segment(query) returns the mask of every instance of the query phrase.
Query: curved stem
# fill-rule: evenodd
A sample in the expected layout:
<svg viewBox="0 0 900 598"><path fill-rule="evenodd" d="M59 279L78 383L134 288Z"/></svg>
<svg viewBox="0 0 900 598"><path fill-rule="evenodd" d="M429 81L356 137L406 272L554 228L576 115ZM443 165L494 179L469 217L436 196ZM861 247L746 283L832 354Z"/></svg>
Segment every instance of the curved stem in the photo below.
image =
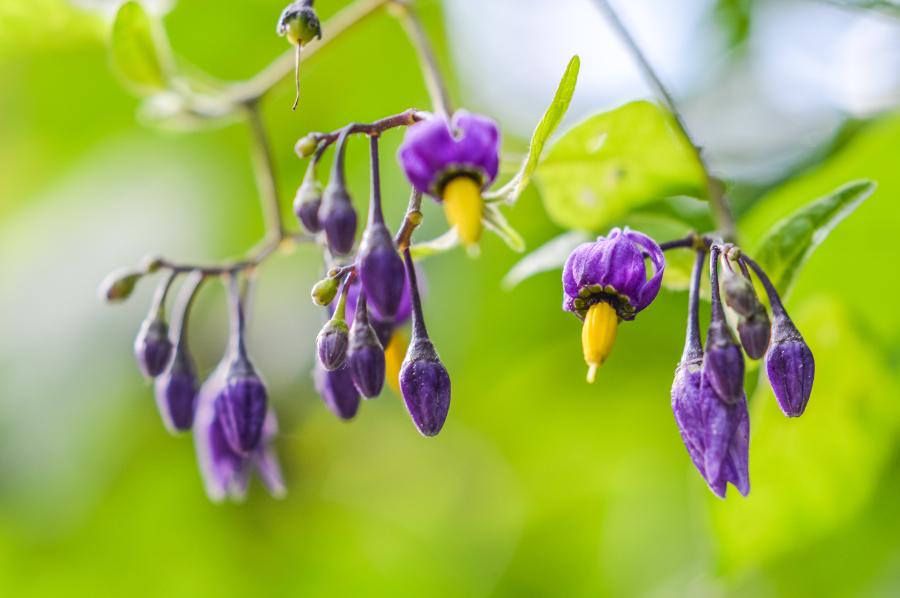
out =
<svg viewBox="0 0 900 598"><path fill-rule="evenodd" d="M384 223L381 199L380 166L379 162L378 135L370 135L370 142L371 187L371 195L369 209L369 224Z"/></svg>
<svg viewBox="0 0 900 598"><path fill-rule="evenodd" d="M686 337L682 360L684 362L700 358L703 354L700 336L699 311L701 278L706 256L705 250L698 250L692 272L690 285L688 315Z"/></svg>
<svg viewBox="0 0 900 598"><path fill-rule="evenodd" d="M239 284L238 275L233 273L229 277L229 283L227 289L229 300L231 313L230 328L231 339L230 339L232 351L240 358L246 359L246 349L244 340L245 318L242 299Z"/></svg>
<svg viewBox="0 0 900 598"><path fill-rule="evenodd" d="M754 272L766 291L772 309L773 315L785 317L787 314L777 290L763 269L753 260L744 254L740 258L742 262L749 266Z"/></svg>
<svg viewBox="0 0 900 598"><path fill-rule="evenodd" d="M189 276L180 290L178 297L173 319L174 329L174 335L177 340L176 347L182 349L186 346L187 332L190 312L191 308L201 286L206 279L206 275L199 271L194 271Z"/></svg>
<svg viewBox="0 0 900 598"><path fill-rule="evenodd" d="M397 11L399 20L416 51L427 89L435 112L449 116L453 112L446 84L441 74L434 51L420 19L411 4L408 0L391 0Z"/></svg>
<svg viewBox="0 0 900 598"><path fill-rule="evenodd" d="M700 148L689 131L683 118L672 96L608 0L595 0L596 4L632 55L639 67L642 74L658 99L671 114L676 125L680 132L689 143L703 171L711 208L721 235L727 240L732 240L735 236L734 217L722 186L712 175Z"/></svg>
<svg viewBox="0 0 900 598"><path fill-rule="evenodd" d="M427 338L428 336L424 318L415 270L410 251L407 246L404 250L404 260L410 285L412 302L413 340Z"/></svg>
<svg viewBox="0 0 900 598"><path fill-rule="evenodd" d="M167 273L165 278L160 282L155 291L151 305L150 313L158 318L164 318L165 312L165 302L171 287L177 274L176 272L171 271Z"/></svg>
<svg viewBox="0 0 900 598"><path fill-rule="evenodd" d="M335 158L332 165L331 177L334 182L342 187L345 187L345 174L344 163L346 144L348 138L351 133L351 129L349 125L342 130L338 138L335 153Z"/></svg>
<svg viewBox="0 0 900 598"><path fill-rule="evenodd" d="M409 246L411 241L411 237L414 231L422 221L421 205L422 193L413 188L410 198L405 216L400 228L395 238L395 243L399 251L405 251Z"/></svg>
<svg viewBox="0 0 900 598"><path fill-rule="evenodd" d="M718 277L718 257L720 253L720 247L714 244L710 249L710 275L711 297L711 318L713 322L721 321L725 319L724 309L721 300Z"/></svg>
<svg viewBox="0 0 900 598"><path fill-rule="evenodd" d="M257 104L247 105L247 114L252 136L252 147L257 184L265 216L266 230L267 237L282 240L286 233L280 207L274 159Z"/></svg>

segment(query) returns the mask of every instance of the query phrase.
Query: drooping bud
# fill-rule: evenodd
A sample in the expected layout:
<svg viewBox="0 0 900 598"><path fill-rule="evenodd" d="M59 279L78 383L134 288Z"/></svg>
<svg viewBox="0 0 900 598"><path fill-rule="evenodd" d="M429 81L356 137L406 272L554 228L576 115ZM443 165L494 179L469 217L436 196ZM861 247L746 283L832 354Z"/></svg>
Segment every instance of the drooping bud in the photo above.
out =
<svg viewBox="0 0 900 598"><path fill-rule="evenodd" d="M397 313L404 291L406 280L403 262L395 246L394 241L384 222L381 203L380 180L378 158L378 137L373 135L370 139L371 146L372 176L372 196L370 201L369 220L360 245L358 261L359 265L359 274L363 290L369 304L379 313L383 320L392 321Z"/></svg>
<svg viewBox="0 0 900 598"><path fill-rule="evenodd" d="M748 317L756 313L761 306L751 282L741 273L735 271L729 259L722 257L723 267L721 273L721 290L724 301L734 312L744 317Z"/></svg>
<svg viewBox="0 0 900 598"><path fill-rule="evenodd" d="M338 369L344 365L346 359L349 343L349 328L345 320L345 308L349 279L345 284L345 288L341 295L338 306L333 315L319 333L317 337L317 352L319 361L325 370L330 371Z"/></svg>
<svg viewBox="0 0 900 598"><path fill-rule="evenodd" d="M786 311L776 289L760 266L745 256L744 261L752 268L767 292L772 310L772 339L766 355L766 367L769 380L780 408L789 417L797 417L803 414L810 398L815 374L815 362L811 351Z"/></svg>
<svg viewBox="0 0 900 598"><path fill-rule="evenodd" d="M740 317L737 326L741 344L749 357L753 359L759 359L765 354L769 344L770 339L771 325L768 315L763 306L759 311L747 317Z"/></svg>
<svg viewBox="0 0 900 598"><path fill-rule="evenodd" d="M385 379L385 359L383 347L369 321L366 305L366 294L360 293L350 334L349 346L347 354L347 361L354 384L362 396L366 398L374 398L381 392Z"/></svg>
<svg viewBox="0 0 900 598"><path fill-rule="evenodd" d="M725 302L738 316L737 327L741 344L748 356L754 359L759 359L764 355L768 346L770 333L770 324L767 311L758 298L745 266L740 265L743 272L737 271L733 262L740 259L740 251L734 248L722 254L721 290ZM736 254L737 258L732 256Z"/></svg>
<svg viewBox="0 0 900 598"><path fill-rule="evenodd" d="M285 37L294 45L304 45L316 38L321 39L321 29L320 22L316 13L312 6L312 0L298 0L287 6L280 15L277 27L277 34Z"/></svg>
<svg viewBox="0 0 900 598"><path fill-rule="evenodd" d="M163 375L157 378L155 384L155 396L158 409L166 429L173 434L190 430L193 423L196 405L197 387L196 370L192 359L185 348L177 347L170 365Z"/></svg>
<svg viewBox="0 0 900 598"><path fill-rule="evenodd" d="M232 312L232 345L230 362L226 373L225 382L215 401L216 416L219 421L226 439L233 450L241 454L246 454L256 449L259 444L268 403L266 388L247 355L244 340L244 321L243 308L236 278L232 276L229 292Z"/></svg>
<svg viewBox="0 0 900 598"><path fill-rule="evenodd" d="M408 247L404 253L406 269L410 282L412 298L413 335L399 373L399 383L401 392L408 410L418 430L425 436L435 436L441 429L448 414L451 396L451 382L448 374L428 336L425 324L417 284L416 275Z"/></svg>
<svg viewBox="0 0 900 598"><path fill-rule="evenodd" d="M726 320L719 290L718 271L717 265L719 250L718 246L712 246L710 257L710 275L712 300L712 314L706 341L704 363L703 367L708 383L720 400L728 404L734 404L740 401L743 395L744 370L745 366L742 352Z"/></svg>
<svg viewBox="0 0 900 598"><path fill-rule="evenodd" d="M333 300L337 292L339 284L336 278L329 276L315 283L311 291L311 297L314 304L321 306L329 305Z"/></svg>
<svg viewBox="0 0 900 598"><path fill-rule="evenodd" d="M114 303L123 301L129 297L133 292L137 283L144 275L144 271L118 270L107 275L98 287L98 296L103 300L110 303Z"/></svg>
<svg viewBox="0 0 900 598"><path fill-rule="evenodd" d="M298 189L293 204L294 212L300 222L307 231L311 233L317 233L323 228L319 220L319 213L322 201L322 190L320 184L312 178L306 177Z"/></svg>
<svg viewBox="0 0 900 598"><path fill-rule="evenodd" d="M336 156L333 164L331 177L325 190L319 213L319 221L325 232L329 247L335 255L346 255L351 251L355 239L357 224L357 215L345 185L344 174L344 152L350 129L346 129L341 135L337 143Z"/></svg>
<svg viewBox="0 0 900 598"><path fill-rule="evenodd" d="M298 140L295 145L295 153L301 158L306 158L311 157L318 148L319 140L313 136L307 135Z"/></svg>
<svg viewBox="0 0 900 598"><path fill-rule="evenodd" d="M341 419L350 420L356 415L360 402L360 395L353 382L349 368L346 364L342 367L333 371L326 371L317 361L314 371L314 378L316 389L329 409Z"/></svg>
<svg viewBox="0 0 900 598"><path fill-rule="evenodd" d="M140 369L147 378L154 378L164 371L172 354L172 344L168 335L168 325L160 315L151 315L144 320L135 341L134 349L137 362Z"/></svg>

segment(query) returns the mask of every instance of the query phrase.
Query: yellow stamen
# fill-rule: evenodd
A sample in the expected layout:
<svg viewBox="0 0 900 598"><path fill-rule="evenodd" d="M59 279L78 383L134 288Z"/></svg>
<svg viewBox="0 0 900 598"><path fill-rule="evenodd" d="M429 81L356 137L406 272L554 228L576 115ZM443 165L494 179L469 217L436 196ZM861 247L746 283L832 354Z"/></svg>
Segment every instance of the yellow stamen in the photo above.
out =
<svg viewBox="0 0 900 598"><path fill-rule="evenodd" d="M582 332L582 341L584 358L588 366L587 381L592 384L595 379L597 369L603 364L611 352L615 340L618 322L618 317L616 311L609 303L599 302L590 307L584 320Z"/></svg>
<svg viewBox="0 0 900 598"><path fill-rule="evenodd" d="M391 389L399 396L400 395L399 380L399 373L407 351L408 342L403 332L397 329L392 335L385 350L386 381Z"/></svg>
<svg viewBox="0 0 900 598"><path fill-rule="evenodd" d="M463 246L472 246L477 244L480 239L482 227L482 213L483 203L480 188L476 181L467 176L457 176L445 184L443 191L443 205L448 223L456 228Z"/></svg>

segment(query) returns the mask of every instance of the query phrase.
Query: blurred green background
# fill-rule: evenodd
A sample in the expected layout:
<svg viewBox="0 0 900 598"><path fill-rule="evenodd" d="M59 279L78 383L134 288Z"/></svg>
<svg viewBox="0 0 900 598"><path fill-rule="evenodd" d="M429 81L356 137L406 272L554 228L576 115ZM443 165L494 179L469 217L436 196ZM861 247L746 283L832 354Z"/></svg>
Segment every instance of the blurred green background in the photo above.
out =
<svg viewBox="0 0 900 598"><path fill-rule="evenodd" d="M490 235L476 261L457 250L426 261L428 327L454 382L448 423L437 439L420 438L394 394L364 403L353 423L339 422L311 389L312 343L322 319L307 297L321 265L311 247L274 257L262 268L251 317L250 344L281 419L280 451L290 494L277 502L256 483L243 505L212 505L203 494L190 438L172 438L162 429L151 394L132 361L131 344L153 288L144 283L126 305L107 308L96 300L96 287L106 273L152 252L201 262L240 254L264 234L242 121L184 134L143 126L135 114L139 101L124 90L109 67L108 32L115 1L0 0L0 594L7 596L599 596L883 596L900 594L900 312L895 308L900 144L898 21L894 12L846 10L820 2L643 2L625 15L663 65L712 161L730 181L748 244L793 209L853 178L874 178L879 191L829 237L802 272L788 306L817 357L817 379L808 411L800 420L784 419L763 383L751 402L751 495L717 500L693 470L671 415L668 386L682 347L686 295L667 291L633 323L622 327L613 356L593 386L585 385L578 321L562 311L558 272L539 275L507 293L499 281L519 257ZM582 53L582 77L569 121L646 94L626 57L591 46L598 38L590 2L428 0L418 3L458 102L499 118L511 153L520 152L571 53ZM429 104L414 55L399 25L383 12L337 40L303 68L301 110L291 113L292 85L282 82L262 105L275 152L285 215L305 167L291 151L298 136ZM247 79L287 47L273 32L281 2L184 0L170 7L157 2L172 45L182 59L222 79ZM221 355L226 333L222 291L213 284L197 305L192 343L202 370L209 371ZM560 233L531 188L509 215L532 248ZM384 181L389 225L400 223L408 186L392 159L402 135L384 135ZM357 140L348 153L350 186L359 201L367 195L367 147ZM418 239L444 231L443 214L430 203ZM325 19L345 3L321 0L316 5Z"/></svg>

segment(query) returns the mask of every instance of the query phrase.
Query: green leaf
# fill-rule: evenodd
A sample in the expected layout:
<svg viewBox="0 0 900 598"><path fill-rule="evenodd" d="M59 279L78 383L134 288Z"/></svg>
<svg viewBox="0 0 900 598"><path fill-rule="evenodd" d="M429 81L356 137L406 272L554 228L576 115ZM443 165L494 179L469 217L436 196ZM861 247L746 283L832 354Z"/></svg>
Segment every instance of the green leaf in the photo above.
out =
<svg viewBox="0 0 900 598"><path fill-rule="evenodd" d="M706 194L704 171L690 142L680 133L670 113L652 103L640 101L624 105L609 112L594 115L572 128L552 145L535 175L549 215L558 224L570 229L599 230L639 207L648 205L670 196L683 195L701 198Z"/></svg>
<svg viewBox="0 0 900 598"><path fill-rule="evenodd" d="M845 185L828 195L812 202L776 224L759 244L756 253L757 258L782 295L787 295L799 271L813 252L839 223L857 208L876 189L876 184L868 180L859 180Z"/></svg>
<svg viewBox="0 0 900 598"><path fill-rule="evenodd" d="M522 192L527 186L531 177L538 165L545 143L558 127L567 111L574 93L580 66L580 57L576 55L571 58L561 79L553 99L533 132L528 151L516 175L502 187L496 191L485 196L488 201L502 201L509 204L515 203Z"/></svg>
<svg viewBox="0 0 900 598"><path fill-rule="evenodd" d="M485 204L482 221L485 227L496 234L514 251L518 253L524 252L526 247L525 241L521 236L508 222L497 206L492 204Z"/></svg>
<svg viewBox="0 0 900 598"><path fill-rule="evenodd" d="M537 274L551 270L562 268L571 252L580 244L591 240L591 235L581 231L569 231L554 238L532 252L528 254L515 264L502 281L502 285L508 290L510 290L526 279Z"/></svg>
<svg viewBox="0 0 900 598"><path fill-rule="evenodd" d="M459 245L459 238L455 227L450 229L438 237L429 241L414 244L410 246L410 252L413 259L416 260L422 259L451 250Z"/></svg>
<svg viewBox="0 0 900 598"><path fill-rule="evenodd" d="M167 50L158 42L154 30L154 24L139 3L131 1L120 6L113 24L111 38L111 57L114 68L126 83L141 93L148 93L165 89L168 84Z"/></svg>

